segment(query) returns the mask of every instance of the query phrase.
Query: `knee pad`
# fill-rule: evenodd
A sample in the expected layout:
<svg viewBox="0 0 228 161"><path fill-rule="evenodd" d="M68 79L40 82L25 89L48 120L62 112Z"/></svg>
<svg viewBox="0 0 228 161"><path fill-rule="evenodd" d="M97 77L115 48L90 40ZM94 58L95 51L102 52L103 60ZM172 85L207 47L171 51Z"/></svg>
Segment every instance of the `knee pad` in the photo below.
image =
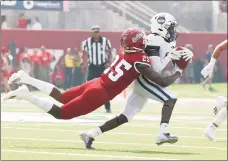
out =
<svg viewBox="0 0 228 161"><path fill-rule="evenodd" d="M174 107L176 103L177 99L171 99L164 102L165 107L166 106L171 108L175 108Z"/></svg>
<svg viewBox="0 0 228 161"><path fill-rule="evenodd" d="M227 106L227 98L226 98L222 96L218 96L216 99L216 106L218 110L220 110L224 107Z"/></svg>

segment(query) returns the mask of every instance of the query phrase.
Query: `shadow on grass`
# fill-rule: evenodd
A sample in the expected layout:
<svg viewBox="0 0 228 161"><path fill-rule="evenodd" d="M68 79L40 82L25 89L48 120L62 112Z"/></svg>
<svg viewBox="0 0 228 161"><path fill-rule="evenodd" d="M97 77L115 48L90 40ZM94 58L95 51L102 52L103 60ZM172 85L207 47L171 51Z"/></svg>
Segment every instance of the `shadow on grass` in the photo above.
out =
<svg viewBox="0 0 228 161"><path fill-rule="evenodd" d="M91 149L87 149L78 147L68 146L69 147L64 146L58 147L60 146L52 146L54 147L48 146L41 146L37 147L30 145L32 146L25 145L27 146L14 146L14 148L20 148L32 150L42 149L48 150L47 149L65 150L82 150L98 152L122 152L138 154L159 154L176 155L198 155L201 153L184 152L178 152L174 151L172 152L168 152L160 150L161 151L149 150L145 150L129 149L130 150L124 149L107 149L103 148ZM71 151L72 153L75 151Z"/></svg>

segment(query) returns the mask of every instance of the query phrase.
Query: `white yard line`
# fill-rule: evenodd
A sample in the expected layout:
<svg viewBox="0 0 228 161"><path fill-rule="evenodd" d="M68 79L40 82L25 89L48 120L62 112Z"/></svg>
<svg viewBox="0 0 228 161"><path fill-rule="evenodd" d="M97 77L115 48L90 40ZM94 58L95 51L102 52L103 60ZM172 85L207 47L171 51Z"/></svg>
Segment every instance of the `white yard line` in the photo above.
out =
<svg viewBox="0 0 228 161"><path fill-rule="evenodd" d="M76 140L60 140L52 139L36 138L26 138L10 137L1 137L1 139L5 139L20 140L25 140L38 141L42 141L59 142L65 142L78 143L82 143L82 141ZM157 145L155 144L138 143L134 143L120 142L107 142L98 141L94 142L97 144L101 144L116 145L127 145L132 146L130 145L141 146L156 146L157 148ZM211 149L222 150L226 150L227 152L227 148L211 147L204 147L196 146L180 145L161 145L165 147L182 148L188 148L205 149Z"/></svg>
<svg viewBox="0 0 228 161"><path fill-rule="evenodd" d="M18 129L33 130L45 130L58 131L62 131L59 129L49 129L33 128L18 127L10 126L1 126L4 130L4 128L13 129ZM195 130L199 130L201 131L205 129L206 128L199 128L183 127L171 126L172 129L180 129ZM227 129L218 129L215 131L227 131ZM159 128L158 124L157 126L155 125L156 126L151 126L149 127ZM64 130L66 129L62 130L63 131L75 131L73 130ZM141 127L141 125L136 126L139 127ZM144 127L143 125L142 127Z"/></svg>
<svg viewBox="0 0 228 161"><path fill-rule="evenodd" d="M65 123L102 123L109 119L110 119L116 116L117 115L111 114L90 114L83 116L71 119L72 120L59 120L54 118L48 114L47 113L25 112L1 112L1 121L4 122L16 122L20 121L31 122L49 122L54 123L52 122ZM208 124L212 121L213 117L195 116L175 116L175 114L172 118L171 122L175 122L177 121L182 123L189 122L199 123L207 121ZM152 115L154 116L146 115L136 115L133 120L144 121L160 121L160 115Z"/></svg>
<svg viewBox="0 0 228 161"><path fill-rule="evenodd" d="M2 111L5 112L29 112L44 113L43 111L39 111L29 108L31 107L27 108L20 108L20 110L17 109L19 108L15 107L2 107ZM173 114L176 115L174 114L178 115L176 114L180 115L187 114L189 116L193 116L197 115L202 116L213 116L213 111L212 113L213 108L211 111L212 112L190 112L192 113L186 112L175 112L174 110ZM158 111L143 111L139 113L141 114L146 113L147 115L150 114L153 116L154 115L158 115L162 112ZM112 113L120 113L121 111L121 109L112 109ZM16 111L14 110L18 110L19 111Z"/></svg>
<svg viewBox="0 0 228 161"><path fill-rule="evenodd" d="M1 149L2 152L6 152L21 153L38 154L54 155L58 155L73 156L91 157L98 157L111 158L128 159L137 159L154 160L176 160L178 159L158 158L141 157L135 156L126 156L110 155L94 154L90 154L82 153L84 154L76 153L63 153L55 152L39 151L23 150L13 150L5 149Z"/></svg>
<svg viewBox="0 0 228 161"><path fill-rule="evenodd" d="M2 127L7 126L14 126L16 125L17 127L22 126L31 126L35 127L46 126L53 126L68 127L85 126L99 126L102 124L97 122L93 123L53 123L44 123L46 122L41 123L35 122L36 123L24 122L5 122L1 125ZM150 127L155 126L159 127L160 123L161 122L149 123L134 123L130 122L125 124L122 126L129 127ZM183 127L190 126L185 123L177 123L179 122L170 124L171 129L172 127L173 126L185 126ZM207 127L203 124L209 125L207 124L209 123L206 123L202 124L198 124L193 126L195 127L199 126L203 128ZM188 124L190 124L189 122Z"/></svg>
<svg viewBox="0 0 228 161"><path fill-rule="evenodd" d="M39 130L42 131L50 131L67 132L73 132L80 133L84 131L85 130L74 130L64 129L66 130L58 129L48 129L32 128L22 128L17 126L13 127L7 126L2 126L2 132L3 131L4 131L3 129L19 129L39 131ZM138 136L156 136L158 135L147 133L137 133L131 132L133 133L123 132L114 132L110 131L109 130L108 135L129 135L133 136L131 135ZM201 139L205 139L205 137L195 136L184 136L180 135L177 137L183 138L181 137L186 138ZM217 140L222 140L224 141L228 139L226 138L217 138Z"/></svg>

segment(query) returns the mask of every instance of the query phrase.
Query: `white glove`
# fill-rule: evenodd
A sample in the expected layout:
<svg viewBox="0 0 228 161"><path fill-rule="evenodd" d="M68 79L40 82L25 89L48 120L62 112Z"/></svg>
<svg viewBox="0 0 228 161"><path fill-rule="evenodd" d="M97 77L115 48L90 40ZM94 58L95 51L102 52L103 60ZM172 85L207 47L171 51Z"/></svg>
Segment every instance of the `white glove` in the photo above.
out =
<svg viewBox="0 0 228 161"><path fill-rule="evenodd" d="M190 50L186 48L183 49L185 50L182 50L180 55L184 57L183 58L185 59L185 61L191 60L189 59L192 59L193 55L193 52Z"/></svg>
<svg viewBox="0 0 228 161"><path fill-rule="evenodd" d="M177 64L174 65L175 72L180 72L182 76L182 74L183 70L179 68Z"/></svg>
<svg viewBox="0 0 228 161"><path fill-rule="evenodd" d="M173 52L169 52L167 56L168 57L172 60L179 60L181 57L181 51L176 51L174 50Z"/></svg>
<svg viewBox="0 0 228 161"><path fill-rule="evenodd" d="M201 72L201 74L202 74L204 78L209 77L211 77L213 72L214 64L215 66L216 59L212 57L210 63L206 66L205 66Z"/></svg>

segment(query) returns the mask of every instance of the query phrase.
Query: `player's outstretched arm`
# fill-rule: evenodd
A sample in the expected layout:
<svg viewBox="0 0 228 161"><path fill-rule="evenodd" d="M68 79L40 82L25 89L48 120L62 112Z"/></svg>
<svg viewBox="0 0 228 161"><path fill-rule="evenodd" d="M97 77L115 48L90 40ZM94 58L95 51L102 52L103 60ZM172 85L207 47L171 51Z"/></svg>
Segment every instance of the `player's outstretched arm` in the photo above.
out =
<svg viewBox="0 0 228 161"><path fill-rule="evenodd" d="M215 65L217 59L224 50L227 50L227 40L224 41L220 43L220 44L216 46L215 50L213 52L212 56L208 65L204 67L202 71L201 70L201 74L202 74L204 78L209 77L211 77L213 72L213 69Z"/></svg>
<svg viewBox="0 0 228 161"><path fill-rule="evenodd" d="M220 53L226 50L227 50L228 47L227 40L226 40L222 42L218 45L216 47L212 55L212 60L213 58L216 59L220 56Z"/></svg>
<svg viewBox="0 0 228 161"><path fill-rule="evenodd" d="M165 77L161 76L160 74L156 72L150 67L137 67L138 71L145 76L150 80L163 87L166 87L174 83L174 81L180 77L181 76L181 72L178 71L173 75Z"/></svg>

